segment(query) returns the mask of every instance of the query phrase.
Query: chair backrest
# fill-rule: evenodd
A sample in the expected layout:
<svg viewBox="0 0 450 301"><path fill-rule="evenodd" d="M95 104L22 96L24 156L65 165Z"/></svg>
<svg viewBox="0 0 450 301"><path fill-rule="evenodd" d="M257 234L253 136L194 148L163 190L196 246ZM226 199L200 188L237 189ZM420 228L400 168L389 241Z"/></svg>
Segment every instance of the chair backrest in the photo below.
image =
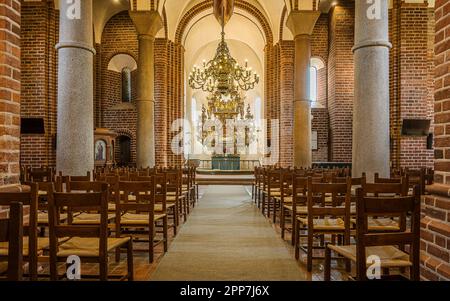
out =
<svg viewBox="0 0 450 301"><path fill-rule="evenodd" d="M418 186L420 190L419 192L421 195L425 193L426 179L426 168L422 168L417 170L406 169L405 171L405 175L407 179L409 186L412 187L416 185Z"/></svg>
<svg viewBox="0 0 450 301"><path fill-rule="evenodd" d="M98 175L100 176L96 177L96 181L100 182L104 182L108 184L109 186L109 201L112 202L114 201L114 194L116 190L118 184L120 180L119 176L117 175Z"/></svg>
<svg viewBox="0 0 450 301"><path fill-rule="evenodd" d="M270 194L272 189L276 188L277 189L281 189L282 181L282 175L283 171L280 169L276 170L268 171L267 174L267 185L268 193Z"/></svg>
<svg viewBox="0 0 450 301"><path fill-rule="evenodd" d="M49 229L50 251L50 257L55 258L58 251L58 239L65 237L99 238L99 257L106 256L107 245L108 225L108 184L101 182L69 182L70 191L65 193L50 191L48 196L49 208ZM100 224L96 225L72 225L70 220L63 224L58 217L58 213L63 208L67 208L68 211L95 211L100 213Z"/></svg>
<svg viewBox="0 0 450 301"><path fill-rule="evenodd" d="M91 176L91 172L88 171L85 176L66 176L62 174L62 172L59 173L59 176L62 177L64 182L88 182L92 180Z"/></svg>
<svg viewBox="0 0 450 301"><path fill-rule="evenodd" d="M357 193L358 198L357 205L357 227L356 231L357 251L357 278L360 280L366 279L366 247L375 246L399 246L410 245L410 259L413 264L413 272L411 276L412 280L419 280L420 232L420 195L418 189L414 189L414 193L412 196L390 197L384 197L366 196L362 188L358 188ZM379 216L406 216L407 214L411 215L410 229L405 228L397 232L390 233L369 231L368 222L368 217Z"/></svg>
<svg viewBox="0 0 450 301"><path fill-rule="evenodd" d="M179 170L166 170L164 172L166 179L166 191L169 192L174 193L174 191L176 195L180 195L182 186L181 185L181 174Z"/></svg>
<svg viewBox="0 0 450 301"><path fill-rule="evenodd" d="M0 242L8 242L8 267L6 280L11 281L18 281L22 280L23 270L23 222L23 207L21 202L11 202L9 208L9 219L0 219Z"/></svg>
<svg viewBox="0 0 450 301"><path fill-rule="evenodd" d="M352 187L353 186L358 186L362 185L363 182L366 182L366 176L364 172L363 175L359 178L351 178ZM346 183L348 177L346 176L341 177L337 176L333 176L332 179L331 183Z"/></svg>
<svg viewBox="0 0 450 301"><path fill-rule="evenodd" d="M293 206L293 210L295 213L297 205L307 206L307 187L308 179L301 174L296 174L295 172L292 177L292 186Z"/></svg>
<svg viewBox="0 0 450 301"><path fill-rule="evenodd" d="M157 204L161 204L162 206L162 211L166 213L166 205L167 183L167 177L166 173L161 173L163 174L157 174L150 176L145 176L137 177L136 180L138 182L147 182L153 185L153 181L154 183L154 203Z"/></svg>
<svg viewBox="0 0 450 301"><path fill-rule="evenodd" d="M150 176L150 181L132 182L126 182L120 181L116 189L117 189L115 194L116 198L116 223L120 222L120 216L121 212L133 211L142 212L150 212L152 216L154 211L155 197L156 185L155 181L154 176ZM130 201L129 196L134 196L136 201ZM123 190L123 194L119 193Z"/></svg>
<svg viewBox="0 0 450 301"><path fill-rule="evenodd" d="M406 186L408 186L407 176L401 176L390 178L384 178L380 177L378 173L375 173L374 178L374 183L385 184L389 184L389 183L393 184L398 183L405 183Z"/></svg>
<svg viewBox="0 0 450 301"><path fill-rule="evenodd" d="M54 177L54 174L52 169L48 168L43 168L41 169L32 169L28 171L28 178L27 180L31 182L52 182Z"/></svg>
<svg viewBox="0 0 450 301"><path fill-rule="evenodd" d="M317 202L314 198L319 198L323 208L325 205L325 199L331 195L331 202L327 203L333 207L341 207L343 204L346 209L350 210L351 192L351 179L352 178L348 177L346 183L322 183L314 182L312 177L308 177L308 184L307 188L308 192L308 209L315 210L314 206ZM336 212L334 209L332 212Z"/></svg>
<svg viewBox="0 0 450 301"><path fill-rule="evenodd" d="M398 180L400 181L383 182L379 181L375 183L366 183L365 179L363 179L361 186L365 195L372 194L377 197L380 194L394 194L398 196L406 196L408 193L408 185L405 177L403 177Z"/></svg>

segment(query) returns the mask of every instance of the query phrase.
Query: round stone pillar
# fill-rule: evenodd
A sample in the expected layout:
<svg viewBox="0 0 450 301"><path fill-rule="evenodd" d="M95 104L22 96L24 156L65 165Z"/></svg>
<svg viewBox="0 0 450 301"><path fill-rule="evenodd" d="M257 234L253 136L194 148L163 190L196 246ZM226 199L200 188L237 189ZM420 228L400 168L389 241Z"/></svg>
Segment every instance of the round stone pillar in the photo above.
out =
<svg viewBox="0 0 450 301"><path fill-rule="evenodd" d="M312 126L311 107L310 84L311 35L317 21L320 16L320 12L316 11L305 11L293 10L290 14L287 20L287 26L290 30L295 38L295 56L294 79L294 111L293 115L294 125L293 131L294 155L294 166L300 168L310 168L312 165Z"/></svg>
<svg viewBox="0 0 450 301"><path fill-rule="evenodd" d="M353 119L353 164L352 173L353 177L360 177L364 171L369 181L373 179L375 173L379 173L381 177L390 177L390 154L389 103L389 50L391 46L388 35L388 0L381 0L370 5L365 1L355 1L356 9L355 14L355 44L353 48L355 77Z"/></svg>
<svg viewBox="0 0 450 301"><path fill-rule="evenodd" d="M137 90L137 109L138 113L136 141L137 149L137 168L155 167L155 152L154 113L155 102L154 97L154 42L156 34L162 27L162 20L158 12L152 11L131 11L130 16L133 21L138 33L139 45Z"/></svg>
<svg viewBox="0 0 450 301"><path fill-rule="evenodd" d="M312 166L312 131L311 108L310 83L310 70L311 48L311 36L306 34L305 34L295 36L295 55L294 98L294 155L294 166L299 167L308 168Z"/></svg>
<svg viewBox="0 0 450 301"><path fill-rule="evenodd" d="M93 47L93 39L92 0L84 0L74 4L69 4L65 1L60 1L60 39L56 47L58 51L58 94L57 117L57 172L61 171L65 175L78 176L83 175L94 169L94 125L93 102L93 62L95 51Z"/></svg>

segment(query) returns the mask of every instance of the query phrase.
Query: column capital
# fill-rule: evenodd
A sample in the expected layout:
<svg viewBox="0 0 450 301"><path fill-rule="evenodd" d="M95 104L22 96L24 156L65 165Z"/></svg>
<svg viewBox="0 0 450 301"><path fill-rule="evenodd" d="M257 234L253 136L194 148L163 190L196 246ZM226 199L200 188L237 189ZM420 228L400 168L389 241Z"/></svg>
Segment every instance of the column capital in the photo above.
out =
<svg viewBox="0 0 450 301"><path fill-rule="evenodd" d="M132 20L135 26L139 36L148 36L155 37L158 32L163 28L163 21L161 15L156 11L152 10L150 11L130 11L129 13Z"/></svg>
<svg viewBox="0 0 450 301"><path fill-rule="evenodd" d="M320 11L293 10L290 13L287 20L286 25L292 33L294 37L301 35L312 35L315 25L321 13Z"/></svg>

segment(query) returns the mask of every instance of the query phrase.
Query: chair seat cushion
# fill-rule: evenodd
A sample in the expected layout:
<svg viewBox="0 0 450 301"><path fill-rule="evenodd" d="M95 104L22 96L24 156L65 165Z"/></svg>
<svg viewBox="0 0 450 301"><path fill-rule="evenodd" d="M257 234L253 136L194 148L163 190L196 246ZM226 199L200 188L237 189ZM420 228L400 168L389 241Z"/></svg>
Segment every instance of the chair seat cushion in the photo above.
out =
<svg viewBox="0 0 450 301"><path fill-rule="evenodd" d="M88 225L93 225L100 224L100 214L82 213L74 217L72 223L75 225L81 225L79 224ZM109 214L108 215L108 221L109 221L115 218L115 214L111 213Z"/></svg>
<svg viewBox="0 0 450 301"><path fill-rule="evenodd" d="M381 261L381 267L389 268L396 267L407 267L412 265L409 259L409 255L406 253L393 246L375 246L371 247L366 247L366 256L367 258L372 255L378 256ZM356 245L345 246L327 245L330 249L351 260L356 262ZM368 261L367 265L373 264L373 262Z"/></svg>
<svg viewBox="0 0 450 301"><path fill-rule="evenodd" d="M125 213L121 218L121 225L149 225L149 215L147 214L141 214ZM156 221L165 217L165 214L155 214L154 216L154 220Z"/></svg>
<svg viewBox="0 0 450 301"><path fill-rule="evenodd" d="M379 218L373 219L375 218L369 218L368 221L368 229L371 231L400 231L400 229L399 222L390 218ZM351 223L356 224L356 219L350 219Z"/></svg>
<svg viewBox="0 0 450 301"><path fill-rule="evenodd" d="M166 196L166 202L176 202L177 197L174 195L172 196Z"/></svg>
<svg viewBox="0 0 450 301"><path fill-rule="evenodd" d="M293 198L290 196L285 196L283 200L283 201L285 204L289 204L293 202ZM281 202L281 192L279 196L275 196L274 198L279 201Z"/></svg>
<svg viewBox="0 0 450 301"><path fill-rule="evenodd" d="M41 212L37 214L39 215L38 216L37 221L39 225L48 225L49 223L49 219L48 212ZM60 216L60 221L64 221L67 219L68 215L66 213L62 213L58 216Z"/></svg>
<svg viewBox="0 0 450 301"><path fill-rule="evenodd" d="M37 242L37 249L38 251L46 249L49 247L49 239L46 237L40 238L42 237L38 237ZM0 256L7 256L8 252L9 242L0 242ZM24 236L23 241L23 256L28 256L29 252L28 253L29 247L29 238Z"/></svg>
<svg viewBox="0 0 450 301"><path fill-rule="evenodd" d="M8 268L8 263L6 262L0 262L0 275L1 275L7 272Z"/></svg>
<svg viewBox="0 0 450 301"><path fill-rule="evenodd" d="M340 218L326 218L322 219L313 219L313 225L315 230L344 230L345 228L344 221ZM306 218L298 217L298 221L305 225L308 225L308 219Z"/></svg>
<svg viewBox="0 0 450 301"><path fill-rule="evenodd" d="M63 257L67 257L71 255L76 255L82 257L99 257L99 238L85 238L73 237L61 244L60 243L59 250L57 256ZM128 243L131 238L129 237L125 237L121 238L107 238L107 251L110 251L127 243Z"/></svg>
<svg viewBox="0 0 450 301"><path fill-rule="evenodd" d="M307 211L307 206L296 206L296 213L300 215L307 215L308 209ZM285 208L290 211L293 211L293 205L284 205L284 209Z"/></svg>

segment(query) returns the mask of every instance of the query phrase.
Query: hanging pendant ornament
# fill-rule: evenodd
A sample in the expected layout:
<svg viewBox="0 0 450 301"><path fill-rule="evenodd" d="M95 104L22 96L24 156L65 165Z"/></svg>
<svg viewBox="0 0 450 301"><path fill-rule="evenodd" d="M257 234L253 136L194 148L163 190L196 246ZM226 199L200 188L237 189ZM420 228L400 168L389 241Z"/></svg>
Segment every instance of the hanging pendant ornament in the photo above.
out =
<svg viewBox="0 0 450 301"><path fill-rule="evenodd" d="M217 20L222 27L223 28L227 24L231 17L233 13L234 7L234 0L214 0L213 9L214 14Z"/></svg>

